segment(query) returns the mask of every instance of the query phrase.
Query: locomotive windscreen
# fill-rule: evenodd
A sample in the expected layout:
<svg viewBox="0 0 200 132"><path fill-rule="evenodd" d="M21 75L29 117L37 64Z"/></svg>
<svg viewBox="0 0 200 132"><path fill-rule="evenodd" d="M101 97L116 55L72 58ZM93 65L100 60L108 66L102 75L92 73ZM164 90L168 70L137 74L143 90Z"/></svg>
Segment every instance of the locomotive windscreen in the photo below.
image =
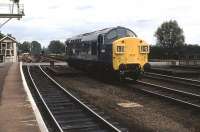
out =
<svg viewBox="0 0 200 132"><path fill-rule="evenodd" d="M108 40L112 40L121 38L126 37L136 37L136 34L130 30L128 29L122 28L118 28L113 30L112 30L106 35L106 39Z"/></svg>

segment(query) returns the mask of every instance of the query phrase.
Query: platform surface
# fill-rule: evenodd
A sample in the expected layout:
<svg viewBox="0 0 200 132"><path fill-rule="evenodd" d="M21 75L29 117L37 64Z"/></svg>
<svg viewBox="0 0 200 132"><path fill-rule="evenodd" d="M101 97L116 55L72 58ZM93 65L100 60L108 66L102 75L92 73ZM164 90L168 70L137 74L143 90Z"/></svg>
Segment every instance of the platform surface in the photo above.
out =
<svg viewBox="0 0 200 132"><path fill-rule="evenodd" d="M12 63L10 64L1 65L0 68L0 90L1 94L0 99L0 132L38 132L40 131L31 106L29 100L28 102L27 96L24 90L21 78L20 72L19 63Z"/></svg>

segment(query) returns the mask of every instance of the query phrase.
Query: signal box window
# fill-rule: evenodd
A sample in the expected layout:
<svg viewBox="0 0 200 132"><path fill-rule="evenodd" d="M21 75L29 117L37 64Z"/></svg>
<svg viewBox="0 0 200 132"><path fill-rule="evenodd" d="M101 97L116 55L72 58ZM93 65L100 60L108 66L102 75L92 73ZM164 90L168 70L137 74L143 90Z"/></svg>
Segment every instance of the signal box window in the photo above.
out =
<svg viewBox="0 0 200 132"><path fill-rule="evenodd" d="M6 50L6 56L10 56L10 50Z"/></svg>
<svg viewBox="0 0 200 132"><path fill-rule="evenodd" d="M6 49L6 43L2 43L2 49Z"/></svg>
<svg viewBox="0 0 200 132"><path fill-rule="evenodd" d="M13 57L14 55L14 50L11 50L11 53Z"/></svg>
<svg viewBox="0 0 200 132"><path fill-rule="evenodd" d="M9 42L8 44L7 42L7 49L11 49L12 45L13 44Z"/></svg>
<svg viewBox="0 0 200 132"><path fill-rule="evenodd" d="M2 50L2 54L5 55L5 50Z"/></svg>

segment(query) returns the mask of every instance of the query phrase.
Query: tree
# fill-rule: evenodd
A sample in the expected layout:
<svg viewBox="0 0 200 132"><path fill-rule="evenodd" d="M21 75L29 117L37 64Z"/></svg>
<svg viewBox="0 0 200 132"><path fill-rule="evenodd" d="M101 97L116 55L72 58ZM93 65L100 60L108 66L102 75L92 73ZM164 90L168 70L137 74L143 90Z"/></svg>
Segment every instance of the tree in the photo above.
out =
<svg viewBox="0 0 200 132"><path fill-rule="evenodd" d="M4 36L0 31L0 39L4 37Z"/></svg>
<svg viewBox="0 0 200 132"><path fill-rule="evenodd" d="M48 52L48 48L44 46L43 46L41 50L41 54L44 55L46 55Z"/></svg>
<svg viewBox="0 0 200 132"><path fill-rule="evenodd" d="M30 52L30 47L31 43L27 41L22 42L24 43L18 45L18 48L21 53L25 53Z"/></svg>
<svg viewBox="0 0 200 132"><path fill-rule="evenodd" d="M66 50L65 49L64 43L63 43L58 40L54 40L52 41L51 41L48 47L48 49L51 53L60 54L58 53L62 53Z"/></svg>
<svg viewBox="0 0 200 132"><path fill-rule="evenodd" d="M41 44L40 43L36 41L32 41L31 44L31 54L34 55L39 55L41 52Z"/></svg>
<svg viewBox="0 0 200 132"><path fill-rule="evenodd" d="M169 22L165 22L159 27L158 28L154 35L157 39L156 45L164 48L175 48L179 47L184 46L184 43L185 39L183 33L183 31L179 26L176 20L170 20Z"/></svg>

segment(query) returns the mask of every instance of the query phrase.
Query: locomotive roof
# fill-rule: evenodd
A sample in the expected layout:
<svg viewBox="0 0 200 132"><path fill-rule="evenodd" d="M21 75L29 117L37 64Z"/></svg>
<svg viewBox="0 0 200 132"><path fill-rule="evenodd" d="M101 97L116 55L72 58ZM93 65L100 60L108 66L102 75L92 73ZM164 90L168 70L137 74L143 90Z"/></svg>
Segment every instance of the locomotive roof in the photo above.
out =
<svg viewBox="0 0 200 132"><path fill-rule="evenodd" d="M99 30L92 32L81 34L67 39L67 41L77 40L86 41L97 41L98 35L102 34L103 35L114 29L121 28L123 28L128 29L124 27L117 26L117 27L106 28L101 30Z"/></svg>

